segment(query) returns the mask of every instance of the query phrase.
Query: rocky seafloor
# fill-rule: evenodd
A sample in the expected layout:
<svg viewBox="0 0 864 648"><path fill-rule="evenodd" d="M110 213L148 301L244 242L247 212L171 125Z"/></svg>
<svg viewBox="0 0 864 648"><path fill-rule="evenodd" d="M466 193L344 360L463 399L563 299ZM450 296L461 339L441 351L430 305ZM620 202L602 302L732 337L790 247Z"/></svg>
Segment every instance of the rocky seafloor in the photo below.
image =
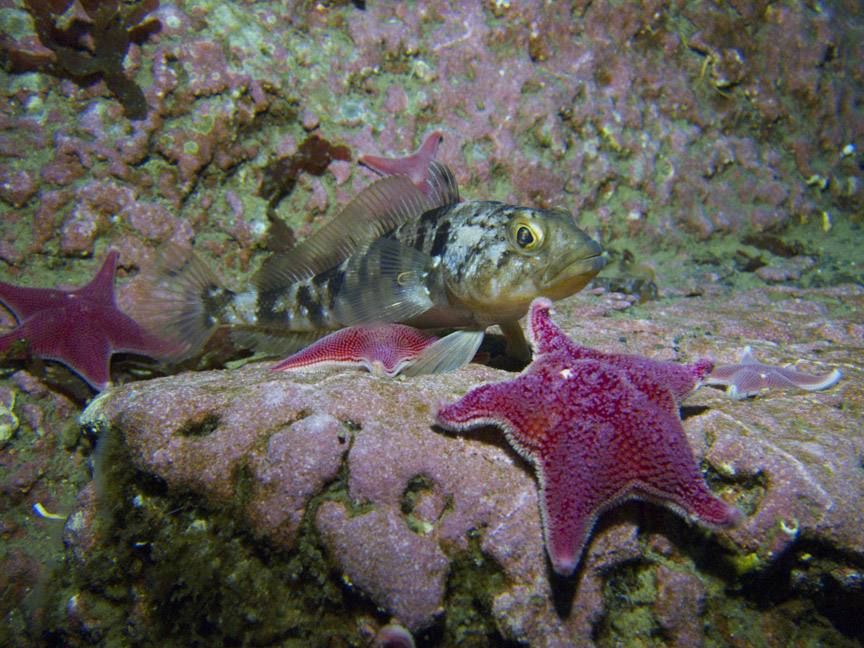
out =
<svg viewBox="0 0 864 648"><path fill-rule="evenodd" d="M710 531L651 504L627 503L602 517L573 578L553 577L544 554L534 473L493 429L455 436L433 426L435 409L477 385L513 374L477 364L443 376L388 381L360 372L270 373L267 362L235 367L233 351L212 346L198 364L164 369L114 356L115 386L98 396L59 364L7 359L0 367L0 612L0 645L172 645L367 646L384 623L397 622L412 632L418 645L860 646L864 640L864 481L862 212L864 201L864 15L858 2L576 2L362 3L161 1L124 4L124 38L91 15L92 3L51 0L54 39L46 44L33 2L0 0L0 281L29 286L77 286L89 281L109 247L121 251L117 301L133 316L147 270L164 242L191 245L232 286L242 286L268 252L269 219L282 218L301 239L375 177L355 163L359 154L405 155L435 129L445 136L437 157L453 169L465 197L569 208L608 251L610 264L592 288L555 306L562 329L582 344L683 362L710 354L721 364L735 362L748 344L760 359L818 373L840 369L841 383L821 393L776 392L740 402L703 387L683 407L684 427L709 484L744 510L745 522L730 531ZM349 150L322 165L296 155L311 136ZM72 25L80 25L77 65L60 63ZM0 308L0 332L16 323Z"/></svg>

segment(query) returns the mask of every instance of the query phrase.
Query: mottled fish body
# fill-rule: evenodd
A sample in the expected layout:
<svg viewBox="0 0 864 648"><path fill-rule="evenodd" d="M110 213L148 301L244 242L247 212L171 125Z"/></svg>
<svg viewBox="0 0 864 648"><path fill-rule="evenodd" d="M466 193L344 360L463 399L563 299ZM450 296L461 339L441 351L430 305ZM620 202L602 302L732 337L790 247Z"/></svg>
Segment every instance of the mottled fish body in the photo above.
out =
<svg viewBox="0 0 864 648"><path fill-rule="evenodd" d="M217 326L229 325L236 344L270 354L294 351L322 335L347 326L399 322L422 328L461 328L432 347L425 362L417 363L414 374L449 370L471 360L489 324L501 325L513 353L524 356L529 351L518 322L538 295L558 300L581 290L604 266L601 247L577 227L570 212L522 207L489 201L460 202L455 180L445 165L432 163L428 190L421 193L406 176L386 176L366 188L335 218L289 252L273 255L264 263L252 286L239 293L220 286L211 271L192 254L174 254L151 282L150 324L186 343L190 353L202 347Z"/></svg>

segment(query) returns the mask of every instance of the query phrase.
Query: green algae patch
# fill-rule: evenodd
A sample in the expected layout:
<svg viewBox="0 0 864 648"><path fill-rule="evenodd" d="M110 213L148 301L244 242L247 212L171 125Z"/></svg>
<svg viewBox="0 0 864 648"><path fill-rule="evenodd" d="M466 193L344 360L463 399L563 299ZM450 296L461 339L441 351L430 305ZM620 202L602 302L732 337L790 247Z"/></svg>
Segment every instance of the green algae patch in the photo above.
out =
<svg viewBox="0 0 864 648"><path fill-rule="evenodd" d="M177 433L179 436L197 438L209 436L218 428L220 419L217 415L206 415L197 420L189 420Z"/></svg>
<svg viewBox="0 0 864 648"><path fill-rule="evenodd" d="M55 573L64 569L64 550L61 536L66 517L73 508L76 494L89 478L79 445L71 437L70 428L75 428L76 409L63 397L16 388L10 381L8 387L0 384L0 404L9 419L0 416L0 424L10 425L10 434L0 451L0 507L2 511L2 541L0 545L0 646L28 646L43 629L35 622L47 607ZM17 422L13 427L11 416Z"/></svg>
<svg viewBox="0 0 864 648"><path fill-rule="evenodd" d="M372 616L375 608L350 593L332 572L311 529L314 507L310 505L294 551L274 546L249 534L236 506L214 507L194 496L170 491L162 480L134 469L124 443L109 430L104 430L97 454L96 497L98 514L90 532L94 541L93 549L71 561L51 593L53 615L63 618L71 600L75 609L85 610L89 624L70 645L182 646L199 645L330 645L363 646L352 616L343 613L350 608ZM325 490L331 496L345 488L346 470ZM49 627L68 627L68 619L48 619Z"/></svg>
<svg viewBox="0 0 864 648"><path fill-rule="evenodd" d="M740 510L747 516L755 515L769 488L768 478L762 473L748 475L737 475L726 471L724 466L714 466L706 462L702 462L701 470L710 489L717 494L725 493Z"/></svg>
<svg viewBox="0 0 864 648"><path fill-rule="evenodd" d="M492 610L495 597L504 590L506 583L504 571L496 561L481 551L482 531L472 531L468 533L469 550L452 555L445 596L446 604L445 613L435 628L426 633L425 639L437 634L438 643L433 645L452 646L474 646L478 648L507 645L497 629ZM522 645L513 642L513 646Z"/></svg>
<svg viewBox="0 0 864 648"><path fill-rule="evenodd" d="M651 639L660 635L660 626L654 618L650 607L657 597L653 567L654 563L641 559L627 562L610 569L605 575L603 593L606 603L606 614L595 629L594 639L601 645L610 645L610 641L629 646L652 645Z"/></svg>

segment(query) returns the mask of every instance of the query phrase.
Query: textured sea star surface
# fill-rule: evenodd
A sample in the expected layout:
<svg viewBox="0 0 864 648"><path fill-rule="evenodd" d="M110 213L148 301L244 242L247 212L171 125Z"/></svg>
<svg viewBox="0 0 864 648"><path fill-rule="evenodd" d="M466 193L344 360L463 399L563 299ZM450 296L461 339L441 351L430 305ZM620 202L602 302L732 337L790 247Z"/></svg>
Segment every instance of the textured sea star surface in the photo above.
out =
<svg viewBox="0 0 864 648"><path fill-rule="evenodd" d="M541 493L541 509L547 550L555 572L566 576L575 569L591 529L601 513L629 498L647 499L716 526L729 526L741 518L738 509L715 496L708 487L687 442L677 406L713 368L707 359L688 365L656 361L632 355L606 353L574 344L550 319L551 301L542 297L534 301L529 312L529 332L535 359L516 379L476 387L458 401L439 410L437 421L443 427L458 431L490 424L502 428L511 444L536 467Z"/></svg>
<svg viewBox="0 0 864 648"><path fill-rule="evenodd" d="M97 391L110 385L109 363L112 353L127 352L156 357L168 355L176 351L176 346L150 333L117 308L114 299L114 275L118 252L112 249L94 279L83 287L70 291L53 289L20 287L0 282L0 300L12 313L19 323L18 327L0 337L0 354L10 350L15 342L25 341L32 352L42 358L61 362L76 372Z"/></svg>
<svg viewBox="0 0 864 648"><path fill-rule="evenodd" d="M439 338L408 326L392 324L393 325L348 327L330 334L273 366L274 371L299 368L364 367L374 374L392 377L396 375L415 360Z"/></svg>

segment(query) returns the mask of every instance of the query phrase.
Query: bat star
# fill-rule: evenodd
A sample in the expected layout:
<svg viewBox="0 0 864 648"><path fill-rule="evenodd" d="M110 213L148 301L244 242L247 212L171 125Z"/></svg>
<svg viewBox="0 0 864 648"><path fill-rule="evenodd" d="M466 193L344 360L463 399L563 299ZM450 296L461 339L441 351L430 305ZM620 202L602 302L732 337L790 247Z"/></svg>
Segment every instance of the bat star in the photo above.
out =
<svg viewBox="0 0 864 648"><path fill-rule="evenodd" d="M439 132L435 131L427 136L420 148L411 155L397 158L389 158L371 155L360 156L358 162L383 175L405 175L425 194L428 190L430 176L429 172L430 166L435 159L439 145L443 138Z"/></svg>
<svg viewBox="0 0 864 648"><path fill-rule="evenodd" d="M714 367L708 359L687 366L630 355L605 353L575 344L550 319L551 301L538 297L529 309L529 335L535 359L516 379L474 388L458 401L439 410L436 421L446 429L461 431L489 424L500 427L516 450L536 467L540 488L541 512L547 551L554 571L567 576L576 568L591 530L600 514L630 498L653 501L717 527L731 526L741 518L740 510L716 497L708 487L689 446L677 406Z"/></svg>
<svg viewBox="0 0 864 648"><path fill-rule="evenodd" d="M393 377L400 373L427 350L439 338L411 327L393 324L393 325L347 327L330 334L273 366L274 371L299 368L364 367L372 373L381 376Z"/></svg>
<svg viewBox="0 0 864 648"><path fill-rule="evenodd" d="M176 346L153 335L117 308L114 298L114 276L118 251L111 250L96 276L85 286L69 291L55 289L22 287L0 282L0 302L12 313L19 324L15 329L0 336L0 356L10 350L16 342L25 341L34 355L64 364L77 373L93 388L100 391L110 385L109 363L112 353L127 352L156 357L164 357L176 351Z"/></svg>

